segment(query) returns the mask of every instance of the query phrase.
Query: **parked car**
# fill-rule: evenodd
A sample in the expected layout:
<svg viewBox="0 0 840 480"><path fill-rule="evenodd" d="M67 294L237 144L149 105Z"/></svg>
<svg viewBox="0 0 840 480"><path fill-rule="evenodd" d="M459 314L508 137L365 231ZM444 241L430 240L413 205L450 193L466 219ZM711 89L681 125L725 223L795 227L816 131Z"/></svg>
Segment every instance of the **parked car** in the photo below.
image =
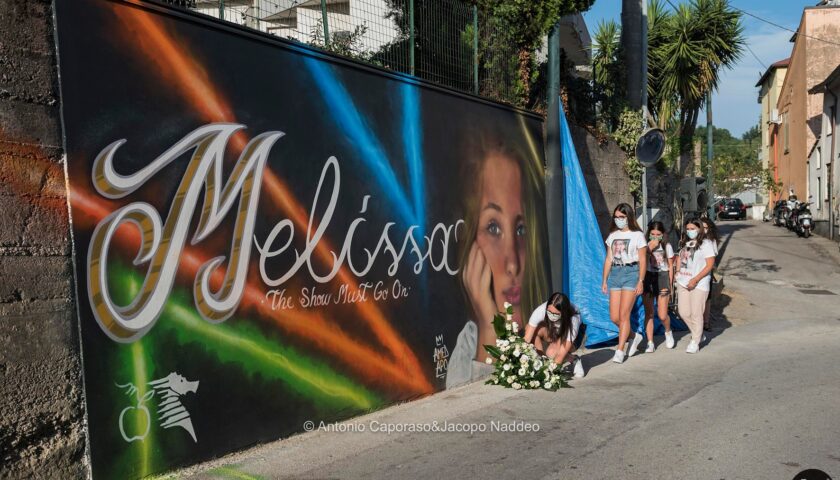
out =
<svg viewBox="0 0 840 480"><path fill-rule="evenodd" d="M747 207L739 198L731 198L722 200L718 209L717 217L719 220L726 219L732 219L745 220L747 217Z"/></svg>

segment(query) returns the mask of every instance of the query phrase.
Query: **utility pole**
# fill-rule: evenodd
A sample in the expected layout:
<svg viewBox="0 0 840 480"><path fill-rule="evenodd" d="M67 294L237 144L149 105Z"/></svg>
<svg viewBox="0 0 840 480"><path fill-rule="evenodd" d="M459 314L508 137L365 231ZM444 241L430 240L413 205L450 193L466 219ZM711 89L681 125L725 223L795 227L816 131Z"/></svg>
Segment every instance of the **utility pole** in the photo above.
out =
<svg viewBox="0 0 840 480"><path fill-rule="evenodd" d="M563 292L565 286L563 280L563 259L565 254L564 231L565 226L564 203L564 186L563 182L564 174L561 161L559 103L560 69L560 54L559 25L555 24L549 32L548 41L548 112L546 122L546 139L545 143L546 173L545 178L547 227L549 250L551 290Z"/></svg>
<svg viewBox="0 0 840 480"><path fill-rule="evenodd" d="M708 91L706 98L707 134L707 190L709 217L714 220L714 214L713 207L714 201L713 168L713 124L711 91Z"/></svg>
<svg viewBox="0 0 840 480"><path fill-rule="evenodd" d="M647 130L649 114L648 109L648 93L647 89L648 81L648 28L647 5L647 0L639 0L641 3L641 40L640 44L641 56L641 90L640 94L642 113L643 130ZM642 192L642 228L646 229L649 222L648 213L648 190L647 185L648 167L643 167L641 186Z"/></svg>

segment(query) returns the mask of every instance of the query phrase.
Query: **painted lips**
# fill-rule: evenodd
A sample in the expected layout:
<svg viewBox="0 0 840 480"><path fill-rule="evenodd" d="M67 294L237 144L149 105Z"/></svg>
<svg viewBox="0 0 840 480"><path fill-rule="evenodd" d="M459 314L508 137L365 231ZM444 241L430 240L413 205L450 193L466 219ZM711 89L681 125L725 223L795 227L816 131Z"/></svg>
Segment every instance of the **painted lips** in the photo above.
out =
<svg viewBox="0 0 840 480"><path fill-rule="evenodd" d="M507 302L513 305L519 305L521 298L521 288L517 286L513 286L503 290L503 294Z"/></svg>

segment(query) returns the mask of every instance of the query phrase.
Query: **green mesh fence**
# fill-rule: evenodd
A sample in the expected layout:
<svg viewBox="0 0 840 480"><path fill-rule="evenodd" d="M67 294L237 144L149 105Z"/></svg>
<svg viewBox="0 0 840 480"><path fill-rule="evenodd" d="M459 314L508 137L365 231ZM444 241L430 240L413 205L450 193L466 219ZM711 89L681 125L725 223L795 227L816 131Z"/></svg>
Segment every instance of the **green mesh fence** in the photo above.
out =
<svg viewBox="0 0 840 480"><path fill-rule="evenodd" d="M395 71L413 75L437 84L507 103L516 104L517 53L510 38L494 19L462 0L195 0L186 3L188 7L197 12L284 38L300 42Z"/></svg>

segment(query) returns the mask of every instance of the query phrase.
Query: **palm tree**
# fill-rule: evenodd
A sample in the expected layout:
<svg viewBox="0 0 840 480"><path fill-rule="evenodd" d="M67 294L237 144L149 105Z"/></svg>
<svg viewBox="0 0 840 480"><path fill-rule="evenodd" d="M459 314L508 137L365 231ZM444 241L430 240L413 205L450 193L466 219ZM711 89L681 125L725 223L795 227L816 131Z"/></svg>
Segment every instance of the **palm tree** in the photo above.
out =
<svg viewBox="0 0 840 480"><path fill-rule="evenodd" d="M624 83L621 53L620 27L614 20L600 21L593 37L592 54L593 73L596 101L600 104L601 116L607 125L607 130L612 130L616 126L623 101L623 89Z"/></svg>
<svg viewBox="0 0 840 480"><path fill-rule="evenodd" d="M649 45L649 109L656 114L656 122L662 125L674 125L678 138L680 161L675 163L674 168L681 178L692 167L693 159L691 155L692 143L700 109L706 97L718 88L721 71L732 67L740 57L745 43L739 12L731 7L728 0L693 0L688 4L680 4L675 12L667 12L660 0L652 0L649 11L650 24Z"/></svg>

